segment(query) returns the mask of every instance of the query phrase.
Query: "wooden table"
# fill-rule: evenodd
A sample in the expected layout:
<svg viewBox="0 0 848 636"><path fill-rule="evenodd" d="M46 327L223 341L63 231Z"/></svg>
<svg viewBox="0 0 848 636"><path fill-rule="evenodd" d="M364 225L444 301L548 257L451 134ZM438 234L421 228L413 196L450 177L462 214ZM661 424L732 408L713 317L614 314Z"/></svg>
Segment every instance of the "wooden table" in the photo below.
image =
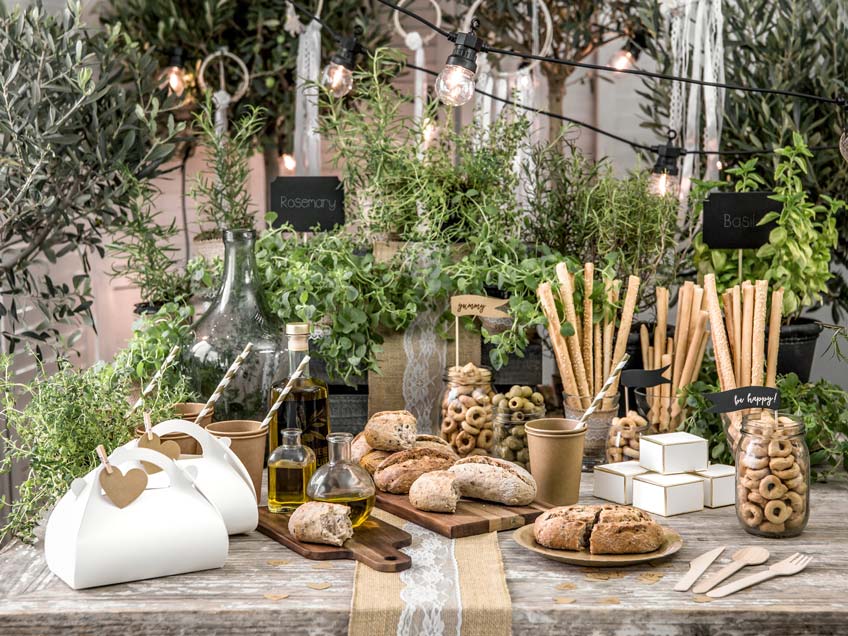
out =
<svg viewBox="0 0 848 636"><path fill-rule="evenodd" d="M514 634L567 634L750 635L848 634L848 485L844 481L813 487L810 525L800 538L764 541L743 532L731 507L672 518L662 522L680 531L685 545L676 558L661 565L621 569L606 581L596 578L606 570L587 570L552 562L520 548L506 531L499 536L512 601ZM224 569L74 592L47 571L40 545L33 547L12 543L0 553L0 634L17 634L262 634L346 634L354 568L348 561L322 563L305 560L256 532L231 539L229 558ZM688 569L688 560L718 545L729 546L722 558L727 560L736 546L762 545L771 550L772 562L798 551L813 555L816 559L804 573L792 578L777 579L724 599L696 603L694 594L672 592L673 583ZM591 501L591 476L584 476L583 500ZM328 582L331 587L318 591L308 585ZM557 604L556 599L575 599L571 604ZM652 584L646 574L663 576ZM288 598L265 597L270 594L289 594Z"/></svg>

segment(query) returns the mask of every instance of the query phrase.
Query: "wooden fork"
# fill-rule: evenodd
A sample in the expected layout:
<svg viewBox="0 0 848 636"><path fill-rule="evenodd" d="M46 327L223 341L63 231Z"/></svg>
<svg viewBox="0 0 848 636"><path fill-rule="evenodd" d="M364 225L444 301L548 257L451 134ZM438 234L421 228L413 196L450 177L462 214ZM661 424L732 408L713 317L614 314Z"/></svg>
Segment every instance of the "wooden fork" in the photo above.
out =
<svg viewBox="0 0 848 636"><path fill-rule="evenodd" d="M811 556L804 555L796 553L791 556L773 565L768 569L743 578L718 588L707 593L707 596L714 598L724 597L743 589L779 576L787 576L796 574L802 571L812 560Z"/></svg>

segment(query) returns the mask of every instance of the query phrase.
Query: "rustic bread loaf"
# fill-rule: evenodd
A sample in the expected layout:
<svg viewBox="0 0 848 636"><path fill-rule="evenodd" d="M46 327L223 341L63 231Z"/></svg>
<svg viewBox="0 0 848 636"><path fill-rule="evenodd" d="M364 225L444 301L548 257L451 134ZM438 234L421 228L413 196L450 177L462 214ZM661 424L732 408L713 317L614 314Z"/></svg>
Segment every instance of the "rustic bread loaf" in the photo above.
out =
<svg viewBox="0 0 848 636"><path fill-rule="evenodd" d="M598 513L597 506L576 506L555 507L540 515L534 522L534 533L537 543L549 548L569 550L579 550L587 548L589 544L589 538Z"/></svg>
<svg viewBox="0 0 848 636"><path fill-rule="evenodd" d="M416 437L414 448L432 448L449 451L456 456L456 460L460 457L455 452L448 441L434 435L422 434L418 434Z"/></svg>
<svg viewBox="0 0 848 636"><path fill-rule="evenodd" d="M365 455L374 450L368 443L364 436L364 432L359 432L353 439L351 446L351 460L355 463L360 463L360 461Z"/></svg>
<svg viewBox="0 0 848 636"><path fill-rule="evenodd" d="M409 501L415 508L426 511L449 513L454 513L461 494L457 485L455 475L447 470L439 470L423 474L412 483L409 492Z"/></svg>
<svg viewBox="0 0 848 636"><path fill-rule="evenodd" d="M414 448L416 438L416 430L417 426L415 417L407 411L382 411L374 414L367 423L364 430L364 436L367 443L374 449L388 451L400 451Z"/></svg>
<svg viewBox="0 0 848 636"><path fill-rule="evenodd" d="M350 510L347 506L331 503L310 501L299 506L291 515L288 525L289 532L299 541L340 546L354 534L350 518Z"/></svg>
<svg viewBox="0 0 848 636"><path fill-rule="evenodd" d="M359 464L369 472L373 477L373 475L381 463L393 453L387 451L377 450L372 450L367 453L359 460Z"/></svg>
<svg viewBox="0 0 848 636"><path fill-rule="evenodd" d="M458 485L462 496L470 497L510 505L526 505L532 502L536 495L536 483L531 474L522 468L502 459L482 456L471 456L459 460L449 470L456 475Z"/></svg>
<svg viewBox="0 0 848 636"><path fill-rule="evenodd" d="M653 552L663 544L664 534L662 527L652 520L648 521L617 521L596 524L590 538L590 553L595 554L635 554Z"/></svg>
<svg viewBox="0 0 848 636"><path fill-rule="evenodd" d="M430 448L417 448L398 452L391 455L382 462L374 473L375 483L380 490L391 493L398 494L408 493L413 482L420 476L425 473L449 468L455 461L454 455L448 450L442 450Z"/></svg>

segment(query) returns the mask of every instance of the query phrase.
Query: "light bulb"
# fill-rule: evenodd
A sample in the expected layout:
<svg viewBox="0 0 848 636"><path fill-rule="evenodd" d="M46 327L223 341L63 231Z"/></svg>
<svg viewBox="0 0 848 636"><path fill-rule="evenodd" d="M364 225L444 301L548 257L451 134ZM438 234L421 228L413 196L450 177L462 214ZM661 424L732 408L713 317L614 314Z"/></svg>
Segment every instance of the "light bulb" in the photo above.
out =
<svg viewBox="0 0 848 636"><path fill-rule="evenodd" d="M295 174L296 168L296 161L293 155L288 153L284 153L280 158L281 173L285 176L290 176Z"/></svg>
<svg viewBox="0 0 848 636"><path fill-rule="evenodd" d="M611 59L609 65L618 71L627 70L631 69L635 65L636 59L634 54L629 49L621 49L614 54Z"/></svg>
<svg viewBox="0 0 848 636"><path fill-rule="evenodd" d="M165 76L168 89L171 94L181 97L185 91L186 86L184 70L179 66L170 66L165 71Z"/></svg>
<svg viewBox="0 0 848 636"><path fill-rule="evenodd" d="M452 106L461 106L465 104L472 98L475 88L475 72L463 67L454 65L448 65L438 74L435 84L436 94L443 103Z"/></svg>
<svg viewBox="0 0 848 636"><path fill-rule="evenodd" d="M339 98L343 97L351 91L353 84L353 75L350 69L337 62L330 62L324 69L321 80L322 84L334 97Z"/></svg>
<svg viewBox="0 0 848 636"><path fill-rule="evenodd" d="M662 197L677 193L679 185L679 178L666 172L652 173L649 180L648 187L650 193Z"/></svg>
<svg viewBox="0 0 848 636"><path fill-rule="evenodd" d="M842 134L840 138L839 146L840 152L844 160L848 163L848 128Z"/></svg>
<svg viewBox="0 0 848 636"><path fill-rule="evenodd" d="M715 165L718 171L722 171L724 167L723 164L724 163L720 160L717 160Z"/></svg>

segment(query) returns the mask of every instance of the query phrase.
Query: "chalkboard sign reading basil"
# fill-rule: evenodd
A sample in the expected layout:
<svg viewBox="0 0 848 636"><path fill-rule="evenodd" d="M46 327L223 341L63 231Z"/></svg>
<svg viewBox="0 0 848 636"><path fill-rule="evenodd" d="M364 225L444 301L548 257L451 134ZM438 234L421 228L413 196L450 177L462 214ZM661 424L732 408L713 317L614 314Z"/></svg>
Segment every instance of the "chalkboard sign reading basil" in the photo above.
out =
<svg viewBox="0 0 848 636"><path fill-rule="evenodd" d="M344 225L344 192L343 185L337 177L278 177L271 184L271 210L278 214L272 226L277 227L287 223L297 231L308 231L317 227L321 230L329 230L338 225Z"/></svg>
<svg viewBox="0 0 848 636"><path fill-rule="evenodd" d="M770 232L775 226L774 222L758 225L767 212L780 212L783 204L770 198L773 192L712 192L704 203L703 210L703 242L712 249L756 249L768 242Z"/></svg>

